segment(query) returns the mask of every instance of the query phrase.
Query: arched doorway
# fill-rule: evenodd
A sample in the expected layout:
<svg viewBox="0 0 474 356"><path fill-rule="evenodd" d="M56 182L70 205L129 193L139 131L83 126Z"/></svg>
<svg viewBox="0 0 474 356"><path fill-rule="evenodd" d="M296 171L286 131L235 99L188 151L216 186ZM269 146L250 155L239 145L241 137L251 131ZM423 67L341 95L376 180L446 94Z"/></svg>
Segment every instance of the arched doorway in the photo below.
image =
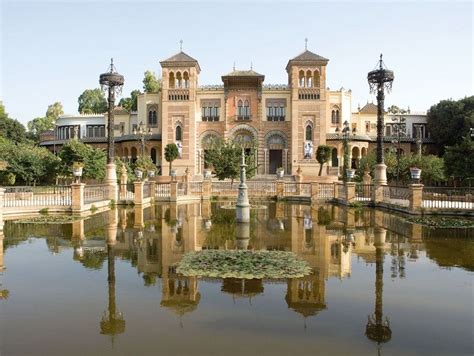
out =
<svg viewBox="0 0 474 356"><path fill-rule="evenodd" d="M132 147L131 150L131 163L135 163L135 162L137 159L137 151L136 147Z"/></svg>
<svg viewBox="0 0 474 356"><path fill-rule="evenodd" d="M285 158L286 141L283 133L279 132L270 132L266 137L266 147L268 151L268 174L276 174L278 167L286 168L286 156Z"/></svg>
<svg viewBox="0 0 474 356"><path fill-rule="evenodd" d="M351 168L356 169L357 169L360 157L360 152L359 147L356 147L356 146L352 148L352 155L351 164Z"/></svg>
<svg viewBox="0 0 474 356"><path fill-rule="evenodd" d="M129 160L129 152L127 147L125 147L123 153L123 160L126 162L130 161Z"/></svg>
<svg viewBox="0 0 474 356"><path fill-rule="evenodd" d="M338 157L338 153L337 148L333 148L331 152L331 166L333 167L337 167L339 166Z"/></svg>
<svg viewBox="0 0 474 356"><path fill-rule="evenodd" d="M157 152L155 148L151 148L150 154L151 158L152 161L155 166L157 162Z"/></svg>

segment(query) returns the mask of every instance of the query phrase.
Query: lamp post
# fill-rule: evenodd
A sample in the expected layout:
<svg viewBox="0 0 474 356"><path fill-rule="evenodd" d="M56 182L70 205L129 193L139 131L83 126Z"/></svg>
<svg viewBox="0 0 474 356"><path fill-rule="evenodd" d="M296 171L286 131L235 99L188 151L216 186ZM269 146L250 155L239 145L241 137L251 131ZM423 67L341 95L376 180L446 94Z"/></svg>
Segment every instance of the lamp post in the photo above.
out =
<svg viewBox="0 0 474 356"><path fill-rule="evenodd" d="M113 113L115 102L115 94L119 95L121 93L124 82L124 77L116 71L112 58L107 72L100 74L99 82L103 92L108 91L108 130L107 153L107 158L106 181L110 184L117 184L117 179L114 160L114 113Z"/></svg>
<svg viewBox="0 0 474 356"><path fill-rule="evenodd" d="M377 158L375 170L375 184L382 185L386 185L387 181L386 172L386 166L384 163L383 140L384 118L384 101L385 97L384 90L391 91L392 83L394 79L394 75L393 71L387 69L384 65L381 53L378 68L377 68L368 73L368 81L371 93L376 93L377 95Z"/></svg>
<svg viewBox="0 0 474 356"><path fill-rule="evenodd" d="M343 146L343 183L347 182L347 171L349 168L348 164L349 156L349 147L348 143L350 136L350 130L348 121L343 122L343 127L341 131L338 126L336 129L336 132L339 137L342 132Z"/></svg>
<svg viewBox="0 0 474 356"><path fill-rule="evenodd" d="M140 122L138 130L135 128L133 129L133 133L134 135L138 135L138 138L141 143L141 156L144 157L145 153L145 143L146 137L151 136L152 132L151 128L148 128L148 130L145 128L143 122Z"/></svg>
<svg viewBox="0 0 474 356"><path fill-rule="evenodd" d="M394 143L397 143L397 150L396 154L397 164L397 174L396 183L397 187L399 184L400 168L400 164L401 142L401 138L402 136L406 136L406 120L403 116L400 116L392 118L393 124L396 134L396 140L391 141Z"/></svg>

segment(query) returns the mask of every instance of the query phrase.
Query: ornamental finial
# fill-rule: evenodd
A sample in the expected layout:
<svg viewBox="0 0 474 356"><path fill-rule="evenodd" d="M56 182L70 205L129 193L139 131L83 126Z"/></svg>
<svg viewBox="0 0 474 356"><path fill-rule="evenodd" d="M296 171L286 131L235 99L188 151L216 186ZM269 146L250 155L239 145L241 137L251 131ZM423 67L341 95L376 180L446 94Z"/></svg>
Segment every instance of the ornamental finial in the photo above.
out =
<svg viewBox="0 0 474 356"><path fill-rule="evenodd" d="M182 49L183 41L181 38L180 43L180 50L182 53Z"/></svg>
<svg viewBox="0 0 474 356"><path fill-rule="evenodd" d="M307 50L308 38L305 38L305 50Z"/></svg>

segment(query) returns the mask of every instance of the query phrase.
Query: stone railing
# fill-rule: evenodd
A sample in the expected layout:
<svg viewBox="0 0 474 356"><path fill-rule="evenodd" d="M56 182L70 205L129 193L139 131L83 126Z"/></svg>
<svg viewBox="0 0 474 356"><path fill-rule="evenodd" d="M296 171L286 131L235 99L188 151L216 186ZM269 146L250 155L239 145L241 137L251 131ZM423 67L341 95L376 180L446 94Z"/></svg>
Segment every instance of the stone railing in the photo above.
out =
<svg viewBox="0 0 474 356"><path fill-rule="evenodd" d="M71 206L71 190L70 186L14 186L3 188L5 189L3 197L3 207L9 208L10 207L40 207L63 206Z"/></svg>
<svg viewBox="0 0 474 356"><path fill-rule="evenodd" d="M469 210L474 211L474 188L436 187L424 187L422 194L422 207L428 209L450 209Z"/></svg>
<svg viewBox="0 0 474 356"><path fill-rule="evenodd" d="M410 191L408 187L390 186L383 186L383 203L405 207L409 207L410 203Z"/></svg>
<svg viewBox="0 0 474 356"><path fill-rule="evenodd" d="M84 204L89 204L101 201L104 201L109 199L108 192L108 185L101 184L99 185L85 185L84 187L83 194Z"/></svg>

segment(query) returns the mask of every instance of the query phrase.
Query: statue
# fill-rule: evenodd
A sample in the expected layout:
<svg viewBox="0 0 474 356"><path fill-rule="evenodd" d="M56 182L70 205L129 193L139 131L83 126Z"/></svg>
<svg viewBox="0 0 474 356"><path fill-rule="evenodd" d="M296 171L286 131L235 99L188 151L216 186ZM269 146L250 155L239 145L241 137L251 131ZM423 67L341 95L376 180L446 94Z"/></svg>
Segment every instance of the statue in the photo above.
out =
<svg viewBox="0 0 474 356"><path fill-rule="evenodd" d="M304 158L307 159L311 159L313 154L313 143L310 141L306 141L304 145Z"/></svg>
<svg viewBox="0 0 474 356"><path fill-rule="evenodd" d="M178 149L178 154L179 158L182 158L182 143L179 141L178 141L175 143Z"/></svg>

